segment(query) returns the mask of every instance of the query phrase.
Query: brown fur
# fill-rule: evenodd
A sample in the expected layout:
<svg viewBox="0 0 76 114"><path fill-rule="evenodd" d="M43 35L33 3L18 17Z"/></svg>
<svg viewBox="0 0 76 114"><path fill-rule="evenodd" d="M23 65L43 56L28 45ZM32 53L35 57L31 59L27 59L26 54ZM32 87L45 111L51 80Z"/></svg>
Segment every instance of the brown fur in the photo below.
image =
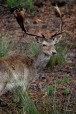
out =
<svg viewBox="0 0 76 114"><path fill-rule="evenodd" d="M24 85L25 85L24 87L24 89L26 85L27 86L27 82L28 84L31 80L32 81L33 78L35 74L34 73L34 69L33 60L27 56L22 56L18 55L16 56L6 57L0 58L0 93L2 92L2 94L5 93L6 89L7 88L5 88L8 83L13 83L13 81L18 81L16 82L21 81L23 81ZM3 88L1 85L1 84L3 84Z"/></svg>

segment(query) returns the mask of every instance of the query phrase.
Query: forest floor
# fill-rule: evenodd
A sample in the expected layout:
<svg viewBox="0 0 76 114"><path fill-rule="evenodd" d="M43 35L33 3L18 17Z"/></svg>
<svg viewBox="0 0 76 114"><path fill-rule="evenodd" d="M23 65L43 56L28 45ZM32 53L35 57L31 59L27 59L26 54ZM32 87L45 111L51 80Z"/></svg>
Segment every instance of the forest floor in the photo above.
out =
<svg viewBox="0 0 76 114"><path fill-rule="evenodd" d="M65 111L65 108L68 102L68 105L67 114L76 114L76 3L74 4L70 4L60 8L60 10L62 13L63 26L63 30L68 31L65 33L63 33L63 38L64 36L67 40L67 44L66 44L68 48L67 55L69 59L67 62L61 65L56 65L52 67L54 68L48 70L44 70L41 75L41 77L33 80L32 85L29 91L32 97L32 98L35 102L39 111L40 111L44 114L44 112L46 109L46 108L44 109L42 101L44 100L45 102L50 100L54 97L51 94L45 95L45 88L51 85L52 86L56 85L55 84L55 80L59 81L63 80L67 80L63 78L66 76L69 81L65 84L63 84L59 83L59 84L56 91L56 105L60 104L57 108L59 111L60 109L61 114ZM46 4L39 8L37 7L34 8L34 14L30 14L26 12L25 21L25 26L28 32L33 33L39 35L42 33L43 34L48 38L54 33L58 31L56 30L59 30L60 22L60 18L55 15L55 10L53 6L49 3L44 3ZM14 38L16 42L10 52L10 55L15 54L24 54L26 50L26 42L27 40L32 38L31 36L23 35L23 32L22 32L13 15L14 14L11 14L7 6L6 8L1 7L0 16L0 40L3 37L7 34L8 34L8 39L12 41ZM17 107L15 106L14 105L11 100L13 95L11 93L7 93L1 97L0 104L0 114L16 114L16 112L14 112ZM69 92L70 93L66 95L62 92L65 90L66 87ZM49 104L47 114L51 114L51 109ZM4 102L1 101L3 100ZM69 101L68 99L69 97ZM17 114L19 114L18 112ZM47 103L46 104L47 106Z"/></svg>

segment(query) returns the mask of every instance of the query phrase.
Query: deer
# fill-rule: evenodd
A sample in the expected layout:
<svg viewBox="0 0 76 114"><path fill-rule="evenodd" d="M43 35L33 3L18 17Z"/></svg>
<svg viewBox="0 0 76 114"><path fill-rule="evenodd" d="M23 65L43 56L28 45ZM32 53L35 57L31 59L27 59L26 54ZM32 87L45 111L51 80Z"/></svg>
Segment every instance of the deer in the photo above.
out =
<svg viewBox="0 0 76 114"><path fill-rule="evenodd" d="M21 86L24 92L25 91L26 91L27 86L29 85L31 81L35 78L37 72L36 72L39 67L40 69L45 67L47 65L48 61L50 58L52 56L56 54L57 54L57 52L55 48L55 44L57 43L57 39L45 39L43 37L40 41L40 39L35 41L39 44L37 45L40 45L40 49L38 55L37 55L34 57L32 57L28 55L13 55L5 57L1 57L0 60L0 96L4 94L8 91L10 91L14 88L18 86Z"/></svg>
<svg viewBox="0 0 76 114"><path fill-rule="evenodd" d="M57 6L55 7L59 14L61 19L60 33L57 33L52 36L49 38L45 38L45 37L42 33L42 36L40 36L33 34L29 33L25 30L23 21L24 19L23 20L24 13L22 11L18 10L17 9L14 13L14 15L18 23L22 29L25 33L25 34L30 35L35 37L36 41L40 46L39 53L35 56L32 57L28 55L14 55L5 57L1 57L0 60L0 96L1 96L7 92L7 91L11 91L16 87L21 86L23 91L24 91L25 93L26 89L30 83L35 77L37 73L37 70L39 73L41 69L45 68L51 56L53 56L57 54L57 52L55 48L55 44L59 42L61 40L62 36L62 18L61 13L58 7ZM20 18L21 20L21 21L19 20Z"/></svg>

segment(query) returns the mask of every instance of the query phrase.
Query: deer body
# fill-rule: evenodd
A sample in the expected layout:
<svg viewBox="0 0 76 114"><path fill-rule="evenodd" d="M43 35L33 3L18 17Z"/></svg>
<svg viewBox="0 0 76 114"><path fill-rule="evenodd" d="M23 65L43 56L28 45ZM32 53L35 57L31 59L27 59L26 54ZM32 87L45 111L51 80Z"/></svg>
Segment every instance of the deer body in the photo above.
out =
<svg viewBox="0 0 76 114"><path fill-rule="evenodd" d="M34 70L33 60L27 56L21 56L20 55L16 56L6 57L0 58L0 95L4 94L7 90L11 90L13 88L17 85L23 86L23 88L25 91L27 84L28 83L33 79L35 71L34 72L35 68Z"/></svg>

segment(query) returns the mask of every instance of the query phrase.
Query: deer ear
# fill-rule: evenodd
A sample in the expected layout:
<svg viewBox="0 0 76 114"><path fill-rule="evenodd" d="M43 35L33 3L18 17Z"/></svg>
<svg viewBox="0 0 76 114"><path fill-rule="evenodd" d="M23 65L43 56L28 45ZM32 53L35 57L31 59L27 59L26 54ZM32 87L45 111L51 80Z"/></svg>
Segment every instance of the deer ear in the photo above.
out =
<svg viewBox="0 0 76 114"><path fill-rule="evenodd" d="M53 44L56 44L61 40L62 36L63 35L60 35L56 36L47 40L50 42L53 42Z"/></svg>
<svg viewBox="0 0 76 114"><path fill-rule="evenodd" d="M55 44L59 42L61 40L62 36L63 35L60 35L54 39Z"/></svg>

